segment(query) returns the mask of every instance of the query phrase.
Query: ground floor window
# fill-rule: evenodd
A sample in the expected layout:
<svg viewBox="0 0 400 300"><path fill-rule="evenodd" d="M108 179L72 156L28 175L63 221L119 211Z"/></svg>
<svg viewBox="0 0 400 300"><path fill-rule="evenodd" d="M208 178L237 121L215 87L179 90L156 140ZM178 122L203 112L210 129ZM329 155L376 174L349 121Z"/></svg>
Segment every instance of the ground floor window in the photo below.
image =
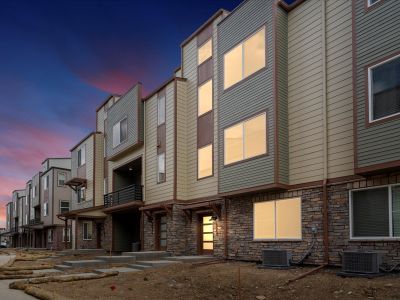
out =
<svg viewBox="0 0 400 300"><path fill-rule="evenodd" d="M92 238L92 222L83 222L83 240L91 240Z"/></svg>
<svg viewBox="0 0 400 300"><path fill-rule="evenodd" d="M400 237L400 185L392 185L382 187L354 190L350 192L350 232L351 238L396 238Z"/></svg>
<svg viewBox="0 0 400 300"><path fill-rule="evenodd" d="M291 199L286 199L271 201L260 202L254 203L254 218L253 222L254 228L254 240L287 239L302 239L301 212L301 198L293 198Z"/></svg>
<svg viewBox="0 0 400 300"><path fill-rule="evenodd" d="M67 228L67 231L66 231L65 230L65 229L64 227L62 231L63 233L63 242L65 242L65 232L66 232L67 232L67 238L67 242L70 242L71 240L71 228Z"/></svg>
<svg viewBox="0 0 400 300"><path fill-rule="evenodd" d="M53 241L54 236L52 235L54 235L53 230L54 229L49 229L48 232L48 242L50 243L54 242Z"/></svg>

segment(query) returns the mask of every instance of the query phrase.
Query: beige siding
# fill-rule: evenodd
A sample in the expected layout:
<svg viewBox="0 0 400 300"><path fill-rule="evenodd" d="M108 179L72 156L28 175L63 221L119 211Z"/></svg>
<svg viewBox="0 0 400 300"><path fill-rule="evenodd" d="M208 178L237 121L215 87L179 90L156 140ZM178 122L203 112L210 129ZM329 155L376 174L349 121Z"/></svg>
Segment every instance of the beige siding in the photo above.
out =
<svg viewBox="0 0 400 300"><path fill-rule="evenodd" d="M289 126L289 158L290 166L289 175L291 185L321 179L323 174L323 165L322 98L322 61L321 44L322 40L321 31L321 5L319 0L309 0L289 13L288 23L288 62L288 96Z"/></svg>
<svg viewBox="0 0 400 300"><path fill-rule="evenodd" d="M97 113L97 128L96 130L100 132L104 132L104 124L105 116L105 112L104 105Z"/></svg>
<svg viewBox="0 0 400 300"><path fill-rule="evenodd" d="M186 200L188 198L187 193L187 153L186 141L187 137L187 107L186 82L177 81L177 198L182 200Z"/></svg>
<svg viewBox="0 0 400 300"><path fill-rule="evenodd" d="M174 172L174 121L174 104L175 100L174 95L174 81L166 87L166 181L162 183L157 183L157 94L145 102L145 134L146 148L145 152L146 160L145 193L145 200L146 204L149 204L162 201L173 200Z"/></svg>
<svg viewBox="0 0 400 300"><path fill-rule="evenodd" d="M93 177L94 157L94 153L93 144L94 136L92 135L91 137L86 140L83 144L85 144L86 150L86 177L87 181L86 196L86 200L89 201L93 201Z"/></svg>
<svg viewBox="0 0 400 300"><path fill-rule="evenodd" d="M344 1L328 0L326 9L327 41L327 70L328 132L328 177L332 178L337 177L351 175L353 174L353 119L352 74L352 26L351 1Z"/></svg>
<svg viewBox="0 0 400 300"><path fill-rule="evenodd" d="M103 138L103 134L99 133L100 134L95 134L95 162L94 160L95 168L95 195L94 200L95 206L103 205L104 203L103 193L104 191L104 183L103 178L104 166L103 168L104 159L103 155L104 151L103 147L104 145Z"/></svg>

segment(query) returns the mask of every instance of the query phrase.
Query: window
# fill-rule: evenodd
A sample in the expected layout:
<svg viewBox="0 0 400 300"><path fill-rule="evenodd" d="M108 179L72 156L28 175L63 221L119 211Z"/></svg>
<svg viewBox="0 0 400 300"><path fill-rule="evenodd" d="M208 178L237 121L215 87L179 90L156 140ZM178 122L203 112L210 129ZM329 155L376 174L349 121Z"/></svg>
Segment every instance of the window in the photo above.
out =
<svg viewBox="0 0 400 300"><path fill-rule="evenodd" d="M58 173L58 186L62 187L63 186L65 185L66 179L66 173L60 173L62 172Z"/></svg>
<svg viewBox="0 0 400 300"><path fill-rule="evenodd" d="M242 160L261 155L266 153L266 113L262 114L238 124L224 130L224 164L227 165Z"/></svg>
<svg viewBox="0 0 400 300"><path fill-rule="evenodd" d="M202 178L210 176L213 174L213 145L211 144L199 149L198 150L198 178Z"/></svg>
<svg viewBox="0 0 400 300"><path fill-rule="evenodd" d="M198 116L200 116L212 110L213 108L213 89L212 87L213 81L212 79L201 85L198 89Z"/></svg>
<svg viewBox="0 0 400 300"><path fill-rule="evenodd" d="M351 238L396 238L400 237L400 185L395 186L389 186L351 191L350 194L350 218Z"/></svg>
<svg viewBox="0 0 400 300"><path fill-rule="evenodd" d="M77 189L77 199L78 203L80 203L86 200L85 197L85 187L81 187Z"/></svg>
<svg viewBox="0 0 400 300"><path fill-rule="evenodd" d="M368 69L369 93L369 116L370 122L400 114L400 55L373 66Z"/></svg>
<svg viewBox="0 0 400 300"><path fill-rule="evenodd" d="M92 238L92 222L83 222L83 240L91 240Z"/></svg>
<svg viewBox="0 0 400 300"><path fill-rule="evenodd" d="M44 183L43 182L44 186L44 190L47 190L49 187L49 175L48 175L44 177L43 181Z"/></svg>
<svg viewBox="0 0 400 300"><path fill-rule="evenodd" d="M25 197L25 205L28 206L28 197Z"/></svg>
<svg viewBox="0 0 400 300"><path fill-rule="evenodd" d="M43 208L43 214L44 216L48 216L49 215L49 211L48 202L45 202Z"/></svg>
<svg viewBox="0 0 400 300"><path fill-rule="evenodd" d="M124 119L117 123L113 126L113 147L115 147L127 140L127 130L128 132L127 123L127 118L124 118Z"/></svg>
<svg viewBox="0 0 400 300"><path fill-rule="evenodd" d="M246 40L235 47L224 55L224 88L226 89L259 70L265 67L266 62L265 55L265 26L263 28Z"/></svg>
<svg viewBox="0 0 400 300"><path fill-rule="evenodd" d="M66 231L64 227L62 231L63 233L63 240L61 241L65 242L65 232L67 232L67 242L70 242L71 240L71 228L67 228L67 229Z"/></svg>
<svg viewBox="0 0 400 300"><path fill-rule="evenodd" d="M53 236L54 238L53 233L53 229L49 229L48 232L48 242L51 243L53 242Z"/></svg>
<svg viewBox="0 0 400 300"><path fill-rule="evenodd" d="M85 164L86 160L86 145L84 144L78 151L78 166L81 166Z"/></svg>
<svg viewBox="0 0 400 300"><path fill-rule="evenodd" d="M25 224L28 224L28 216L29 215L25 214Z"/></svg>
<svg viewBox="0 0 400 300"><path fill-rule="evenodd" d="M301 198L293 198L291 199L287 199L272 201L254 203L254 239L302 239L301 212Z"/></svg>
<svg viewBox="0 0 400 300"><path fill-rule="evenodd" d="M380 1L382 0L367 0L368 4L368 8L369 7L379 2Z"/></svg>
<svg viewBox="0 0 400 300"><path fill-rule="evenodd" d="M60 213L62 214L68 212L69 212L70 208L70 202L68 201L60 201Z"/></svg>
<svg viewBox="0 0 400 300"><path fill-rule="evenodd" d="M161 125L165 123L165 117L166 101L166 97L164 96L160 96L162 97L158 98L157 107L157 113L158 111L157 118L157 125Z"/></svg>
<svg viewBox="0 0 400 300"><path fill-rule="evenodd" d="M157 179L158 183L164 182L166 180L165 167L165 153L163 153L158 155L158 161L157 168L158 170L157 175Z"/></svg>
<svg viewBox="0 0 400 300"><path fill-rule="evenodd" d="M211 57L212 57L212 39L210 39L198 48L198 65L202 64L205 61Z"/></svg>
<svg viewBox="0 0 400 300"><path fill-rule="evenodd" d="M33 196L36 197L37 195L37 185L34 185L33 188Z"/></svg>

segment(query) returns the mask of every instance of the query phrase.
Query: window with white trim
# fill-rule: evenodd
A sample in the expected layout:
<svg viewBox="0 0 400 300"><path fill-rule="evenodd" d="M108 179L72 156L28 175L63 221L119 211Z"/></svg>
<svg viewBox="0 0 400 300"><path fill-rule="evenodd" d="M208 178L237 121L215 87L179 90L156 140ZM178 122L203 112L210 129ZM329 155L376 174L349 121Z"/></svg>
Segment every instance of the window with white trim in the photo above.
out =
<svg viewBox="0 0 400 300"><path fill-rule="evenodd" d="M266 133L266 112L230 127L224 130L224 164L226 165L246 159L258 156L266 153L267 148Z"/></svg>
<svg viewBox="0 0 400 300"><path fill-rule="evenodd" d="M88 221L90 222L83 222L83 240L92 240L92 222Z"/></svg>
<svg viewBox="0 0 400 300"><path fill-rule="evenodd" d="M127 119L126 117L120 121L113 126L113 147L116 147L122 143L127 140L127 134L128 130L127 123Z"/></svg>
<svg viewBox="0 0 400 300"><path fill-rule="evenodd" d="M54 234L53 229L48 229L48 242L51 243L53 242Z"/></svg>
<svg viewBox="0 0 400 300"><path fill-rule="evenodd" d="M198 48L198 65L202 64L204 62L210 58L212 57L212 40L211 38Z"/></svg>
<svg viewBox="0 0 400 300"><path fill-rule="evenodd" d="M367 0L368 4L368 8L369 7L381 1L382 0Z"/></svg>
<svg viewBox="0 0 400 300"><path fill-rule="evenodd" d="M253 207L254 211L253 217L254 233L253 240L274 239L302 239L301 210L301 198L292 198L290 199L285 199L272 201L258 202L254 203Z"/></svg>
<svg viewBox="0 0 400 300"><path fill-rule="evenodd" d="M85 144L83 145L82 145L78 151L78 167L84 165L86 162L86 144Z"/></svg>
<svg viewBox="0 0 400 300"><path fill-rule="evenodd" d="M85 187L81 187L77 189L77 202L80 203L86 200L86 189Z"/></svg>
<svg viewBox="0 0 400 300"><path fill-rule="evenodd" d="M44 190L47 190L49 187L49 175L46 175L43 179L43 186Z"/></svg>
<svg viewBox="0 0 400 300"><path fill-rule="evenodd" d="M165 163L165 153L162 153L158 155L157 162L157 179L158 183L164 182L166 180Z"/></svg>
<svg viewBox="0 0 400 300"><path fill-rule="evenodd" d="M266 43L265 41L266 31L264 27L243 42L236 46L224 55L224 90L253 74L264 67L266 64Z"/></svg>
<svg viewBox="0 0 400 300"><path fill-rule="evenodd" d="M165 123L166 117L166 97L163 95L157 99L157 125L161 125Z"/></svg>
<svg viewBox="0 0 400 300"><path fill-rule="evenodd" d="M43 216L48 216L49 214L49 207L48 202L45 202L43 208Z"/></svg>
<svg viewBox="0 0 400 300"><path fill-rule="evenodd" d="M212 89L213 80L211 79L205 83L198 87L198 116L200 116L212 110L213 108L213 87Z"/></svg>
<svg viewBox="0 0 400 300"><path fill-rule="evenodd" d="M377 64L368 69L368 81L369 85L368 89L369 93L369 118L370 122L390 117L396 115L400 115L400 55L396 56Z"/></svg>
<svg viewBox="0 0 400 300"><path fill-rule="evenodd" d="M66 178L67 178L67 174L64 172L59 172L58 175L58 186L61 187L65 186Z"/></svg>
<svg viewBox="0 0 400 300"><path fill-rule="evenodd" d="M61 200L60 203L60 212L61 214L66 213L70 211L70 203L69 201L65 201Z"/></svg>
<svg viewBox="0 0 400 300"><path fill-rule="evenodd" d="M67 237L67 242L70 242L71 240L71 228L67 228L67 231L66 231L64 227L62 231L63 233L63 237L62 241L65 242L65 232L67 232Z"/></svg>
<svg viewBox="0 0 400 300"><path fill-rule="evenodd" d="M388 238L400 238L400 185L390 185L381 187L356 190L350 191L350 236L355 239L359 238L363 239Z"/></svg>
<svg viewBox="0 0 400 300"><path fill-rule="evenodd" d="M198 149L198 179L210 176L213 174L213 145L211 144L204 147Z"/></svg>

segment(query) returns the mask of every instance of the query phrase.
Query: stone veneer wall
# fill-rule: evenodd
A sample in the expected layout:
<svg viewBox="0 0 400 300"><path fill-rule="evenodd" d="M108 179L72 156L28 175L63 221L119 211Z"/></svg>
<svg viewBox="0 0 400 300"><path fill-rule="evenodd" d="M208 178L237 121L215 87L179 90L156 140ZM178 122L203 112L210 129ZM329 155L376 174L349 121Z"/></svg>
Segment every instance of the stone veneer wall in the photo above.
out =
<svg viewBox="0 0 400 300"><path fill-rule="evenodd" d="M102 232L103 234L101 241L102 250L103 249L105 249L108 253L112 248L112 214L108 214L105 219L104 221L103 228Z"/></svg>
<svg viewBox="0 0 400 300"><path fill-rule="evenodd" d="M48 232L49 228L45 230L45 236L44 234L46 248L49 249L57 250L61 250L65 249L65 245L63 239L63 234L64 226L60 225L59 226L51 227L53 230L53 242L49 243L48 240ZM71 248L71 242L69 242L67 248Z"/></svg>
<svg viewBox="0 0 400 300"><path fill-rule="evenodd" d="M97 230L96 226L97 226L95 221L90 219L87 220L83 219L79 219L78 222L76 230L77 230L77 249L96 249L97 247ZM83 223L85 222L92 222L92 239L90 240L83 240Z"/></svg>

